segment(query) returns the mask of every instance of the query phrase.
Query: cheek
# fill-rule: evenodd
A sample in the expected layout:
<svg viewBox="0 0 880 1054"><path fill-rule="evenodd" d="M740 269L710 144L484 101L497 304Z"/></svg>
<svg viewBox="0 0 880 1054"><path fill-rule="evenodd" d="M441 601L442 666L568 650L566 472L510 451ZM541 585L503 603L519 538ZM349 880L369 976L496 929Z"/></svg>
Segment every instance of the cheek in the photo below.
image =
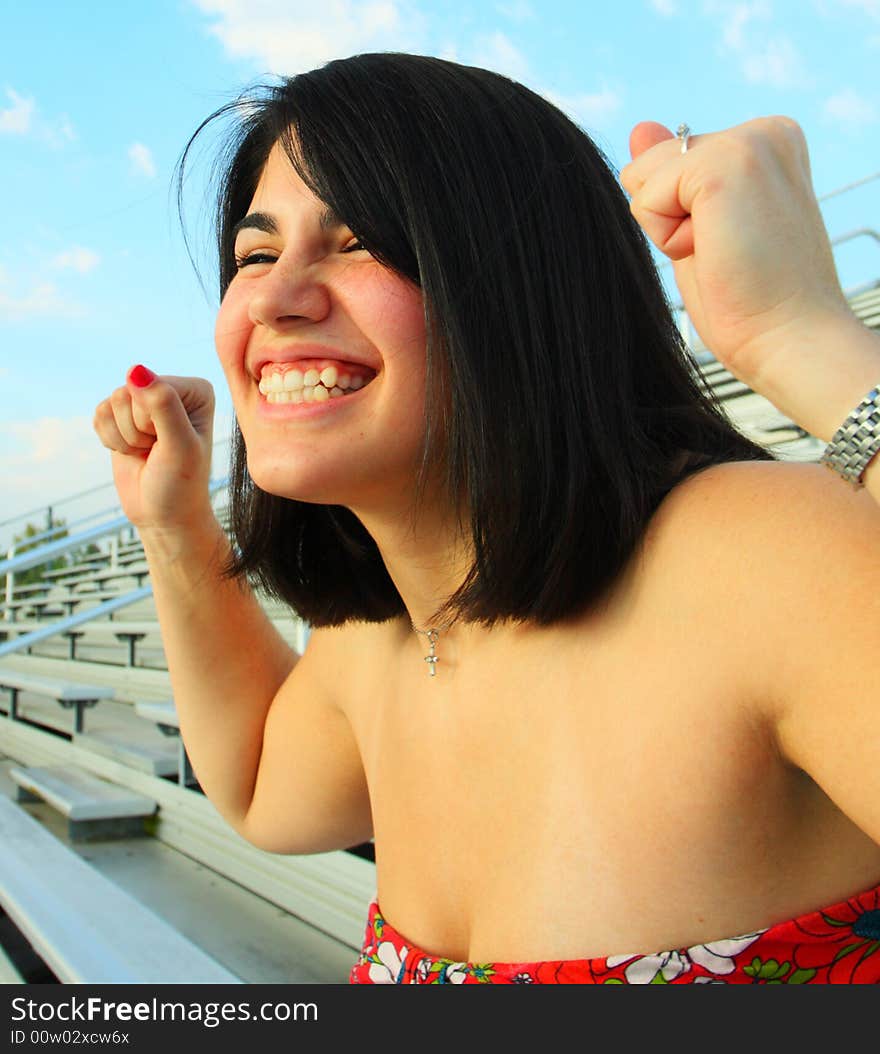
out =
<svg viewBox="0 0 880 1054"><path fill-rule="evenodd" d="M419 290L397 284L390 288L378 289L371 302L376 342L385 349L385 354L402 373L410 374L414 380L423 376L426 358L426 327L422 298Z"/></svg>
<svg viewBox="0 0 880 1054"><path fill-rule="evenodd" d="M215 320L214 334L215 348L222 367L227 371L236 365L241 365L249 336L251 327L248 316L246 300L233 284L227 291L220 305Z"/></svg>
<svg viewBox="0 0 880 1054"><path fill-rule="evenodd" d="M357 323L360 329L379 347L390 354L399 348L408 352L413 348L423 350L425 341L425 315L422 294L418 287L390 272L376 263L373 267L366 266L352 267L347 273L341 276L336 290L339 304Z"/></svg>
<svg viewBox="0 0 880 1054"><path fill-rule="evenodd" d="M396 285L390 289L386 289L378 298L381 304L381 312L405 341L424 347L426 330L424 305L421 293L418 289L405 286Z"/></svg>

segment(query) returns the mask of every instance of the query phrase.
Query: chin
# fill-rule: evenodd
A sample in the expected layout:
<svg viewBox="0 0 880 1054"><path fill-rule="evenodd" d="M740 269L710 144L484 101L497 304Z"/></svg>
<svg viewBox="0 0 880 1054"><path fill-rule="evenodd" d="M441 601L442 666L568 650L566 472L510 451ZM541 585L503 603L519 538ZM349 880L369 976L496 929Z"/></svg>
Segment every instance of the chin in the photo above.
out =
<svg viewBox="0 0 880 1054"><path fill-rule="evenodd" d="M291 473L289 465L278 465L270 466L255 464L248 459L248 474L256 487L268 494L285 499L316 504L343 504L340 493L328 493L325 480L317 478L306 478L302 473Z"/></svg>

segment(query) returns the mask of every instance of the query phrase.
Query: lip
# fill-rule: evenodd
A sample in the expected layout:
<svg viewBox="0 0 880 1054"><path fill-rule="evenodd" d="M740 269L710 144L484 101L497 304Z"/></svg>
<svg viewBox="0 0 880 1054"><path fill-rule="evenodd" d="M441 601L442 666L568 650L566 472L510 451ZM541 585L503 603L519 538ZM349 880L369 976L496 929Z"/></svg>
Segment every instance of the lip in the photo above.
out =
<svg viewBox="0 0 880 1054"><path fill-rule="evenodd" d="M327 359L366 367L375 373L379 372L380 364L362 355L354 354L348 349L343 349L312 343L298 343L276 348L262 347L247 363L248 372L259 382L263 368L268 364L287 364L310 359Z"/></svg>

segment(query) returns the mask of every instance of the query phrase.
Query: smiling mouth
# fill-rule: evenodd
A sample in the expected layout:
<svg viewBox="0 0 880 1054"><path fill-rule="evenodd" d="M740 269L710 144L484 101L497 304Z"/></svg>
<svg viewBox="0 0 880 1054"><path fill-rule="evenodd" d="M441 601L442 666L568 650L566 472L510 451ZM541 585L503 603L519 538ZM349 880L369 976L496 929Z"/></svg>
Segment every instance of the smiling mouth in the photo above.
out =
<svg viewBox="0 0 880 1054"><path fill-rule="evenodd" d="M262 368L259 390L269 404L319 402L346 397L366 386L376 375L375 371L361 364L347 363L322 363L306 364L300 361L296 363L269 363Z"/></svg>

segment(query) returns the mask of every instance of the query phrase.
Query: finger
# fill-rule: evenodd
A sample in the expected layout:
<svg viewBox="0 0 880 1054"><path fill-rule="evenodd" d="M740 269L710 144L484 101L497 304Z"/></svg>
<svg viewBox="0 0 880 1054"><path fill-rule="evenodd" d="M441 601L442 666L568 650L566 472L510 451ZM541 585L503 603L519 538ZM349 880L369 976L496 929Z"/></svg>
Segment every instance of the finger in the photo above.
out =
<svg viewBox="0 0 880 1054"><path fill-rule="evenodd" d="M677 217L642 209L632 209L633 214L649 239L665 256L674 261L680 261L692 255L694 251L693 224L690 216Z"/></svg>
<svg viewBox="0 0 880 1054"><path fill-rule="evenodd" d="M155 440L155 433L142 427L136 422L130 394L125 386L115 389L109 399L116 426L125 443L129 446L140 449L149 449Z"/></svg>
<svg viewBox="0 0 880 1054"><path fill-rule="evenodd" d="M118 426L116 417L109 398L98 405L94 414L93 427L101 443L108 449L115 453L126 455L136 454L142 456L147 452L147 448L131 446L123 436Z"/></svg>
<svg viewBox="0 0 880 1054"><path fill-rule="evenodd" d="M679 260L691 254L694 248L692 220L688 209L682 202L681 182L684 174L683 165L665 164L656 169L651 175L631 197L630 209L634 217L657 248L671 259Z"/></svg>
<svg viewBox="0 0 880 1054"><path fill-rule="evenodd" d="M664 125L651 121L643 121L634 126L630 134L629 141L630 154L633 160L637 159L644 151L663 141L674 138L674 133Z"/></svg>
<svg viewBox="0 0 880 1054"><path fill-rule="evenodd" d="M192 426L198 434L204 438L211 438L215 402L214 390L210 382L201 377L183 377L163 375L162 380L173 387L181 401Z"/></svg>
<svg viewBox="0 0 880 1054"><path fill-rule="evenodd" d="M159 439L174 445L190 446L192 442L203 437L206 424L209 432L213 408L213 390L208 382L198 378L159 377L142 366L135 366L129 372L126 385L134 407L134 420L142 431L152 430Z"/></svg>
<svg viewBox="0 0 880 1054"><path fill-rule="evenodd" d="M643 122L633 128L630 137L630 150L634 160L620 170L620 180L625 190L631 195L635 194L652 176L656 170L666 164L678 161L683 163L686 155L682 153L682 141L667 128L654 122ZM688 153L696 145L697 136L688 135ZM700 136L701 140L708 137Z"/></svg>

